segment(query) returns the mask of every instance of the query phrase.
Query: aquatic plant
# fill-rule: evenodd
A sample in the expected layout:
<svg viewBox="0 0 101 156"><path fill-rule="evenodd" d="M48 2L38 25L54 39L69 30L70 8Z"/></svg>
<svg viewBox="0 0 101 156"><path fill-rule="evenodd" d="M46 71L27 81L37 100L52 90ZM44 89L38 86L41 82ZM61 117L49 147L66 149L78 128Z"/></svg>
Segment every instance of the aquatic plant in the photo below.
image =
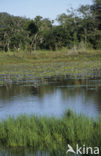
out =
<svg viewBox="0 0 101 156"><path fill-rule="evenodd" d="M66 51L59 51L61 52L56 51L52 52L53 51L38 51L34 52L30 55L29 55L26 53L20 53L20 52L15 54L11 52L6 54L4 53L0 53L0 83L5 83L13 81L14 82L20 81L28 79L28 77L34 80L38 78L41 78L55 76L60 76L60 75L64 76L69 75L69 76L78 78L79 77L81 78L101 77L101 52L99 51L88 51L85 53L72 53L71 55L67 49L67 53Z"/></svg>
<svg viewBox="0 0 101 156"><path fill-rule="evenodd" d="M0 124L0 144L1 146L14 147L33 147L34 149L47 150L51 152L52 151L58 151L65 152L67 149L67 145L70 144L75 150L75 145L79 143L79 147L84 145L92 147L96 146L100 147L101 145L101 116L96 122L92 119L82 115L77 115L69 110L65 114L62 118L52 118L44 117L30 116L22 115L16 118L10 117L6 120L1 121Z"/></svg>

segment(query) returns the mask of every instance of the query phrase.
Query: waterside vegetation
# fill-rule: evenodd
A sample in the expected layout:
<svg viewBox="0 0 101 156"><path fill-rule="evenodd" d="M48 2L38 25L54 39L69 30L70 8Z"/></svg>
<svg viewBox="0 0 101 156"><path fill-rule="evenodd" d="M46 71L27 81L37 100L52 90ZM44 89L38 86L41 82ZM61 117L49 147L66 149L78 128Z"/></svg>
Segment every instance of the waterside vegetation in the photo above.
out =
<svg viewBox="0 0 101 156"><path fill-rule="evenodd" d="M33 51L31 55L27 53L23 52L15 53L11 52L5 53L0 52L0 82L2 83L11 82L15 82L27 79L31 80L33 79L34 80L40 78L56 76L64 76L68 75L72 77L78 78L79 77L83 78L96 77L100 77L101 75L101 51L99 50L83 50L79 49L75 50L62 49L61 51Z"/></svg>
<svg viewBox="0 0 101 156"><path fill-rule="evenodd" d="M96 147L96 146L100 147L101 143L101 117L96 121L90 118L88 118L82 115L77 115L69 110L68 110L63 117L59 119L51 117L50 118L46 117L42 117L30 116L22 115L16 118L11 117L6 120L1 121L0 124L0 146L13 147L32 147L36 150L37 149L51 151L49 152L53 151L64 152L62 153L64 156L66 149L67 151L67 145L69 144L75 148L75 145L78 144L82 147L84 144L88 147Z"/></svg>

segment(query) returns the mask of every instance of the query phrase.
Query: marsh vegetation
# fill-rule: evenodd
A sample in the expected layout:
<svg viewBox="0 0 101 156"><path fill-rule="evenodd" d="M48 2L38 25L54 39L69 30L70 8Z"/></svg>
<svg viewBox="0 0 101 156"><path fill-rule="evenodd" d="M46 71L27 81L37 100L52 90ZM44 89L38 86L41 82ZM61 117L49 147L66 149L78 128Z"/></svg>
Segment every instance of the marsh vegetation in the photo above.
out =
<svg viewBox="0 0 101 156"><path fill-rule="evenodd" d="M14 54L13 52L7 53L0 53L0 81L1 85L3 83L11 82L10 83L22 81L33 80L42 79L42 80L47 77L66 76L70 76L71 78L75 77L76 78L86 78L97 77L101 77L101 54L100 50L94 51L96 50L89 50L85 52L81 51L80 53L75 53L75 51L71 53L71 51L66 49L65 50L58 52L60 51L51 52L53 51L39 51L33 52L31 56L29 54L23 53L16 53Z"/></svg>
<svg viewBox="0 0 101 156"><path fill-rule="evenodd" d="M0 124L0 145L2 145L8 147L33 147L33 149L44 150L42 151L47 150L51 152L53 151L59 153L63 152L62 153L62 155L65 155L65 151L67 150L67 145L70 144L75 150L75 146L77 143L81 146L84 145L92 147L98 146L99 148L101 144L101 118L98 118L100 119L96 121L92 120L94 119L88 118L82 115L77 115L69 110L65 114L61 119L44 117L29 116L23 115L20 116L15 119L11 117L6 120L2 121Z"/></svg>

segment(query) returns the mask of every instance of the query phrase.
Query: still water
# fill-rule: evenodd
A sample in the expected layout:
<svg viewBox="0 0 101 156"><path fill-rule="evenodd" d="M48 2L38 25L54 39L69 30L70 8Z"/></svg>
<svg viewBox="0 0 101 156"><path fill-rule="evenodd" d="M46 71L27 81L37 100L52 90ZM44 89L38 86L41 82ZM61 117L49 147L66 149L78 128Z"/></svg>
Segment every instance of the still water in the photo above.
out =
<svg viewBox="0 0 101 156"><path fill-rule="evenodd" d="M71 109L73 111L78 113L82 113L90 117L94 117L94 118L98 117L101 113L101 79L77 80L72 79L70 80L64 80L58 79L54 81L52 80L48 80L48 83L44 84L37 85L25 83L23 84L9 84L2 86L0 86L0 121L4 118L8 118L10 116L17 116L20 114L28 114L28 115L32 114L46 116L52 116L61 117L67 109Z"/></svg>
<svg viewBox="0 0 101 156"><path fill-rule="evenodd" d="M66 110L71 109L72 111L86 115L89 117L97 118L101 113L101 79L76 80L72 79L66 80L58 79L54 80L51 79L47 80L48 83L35 84L26 82L27 83L13 84L8 84L0 86L0 120L7 118L10 116L17 116L20 114L28 114L28 115L32 114L45 116L49 116L62 117L62 116ZM38 151L36 152L32 149L6 149L0 148L0 156L50 156L57 155L57 153L53 154L51 154L47 152L42 152ZM61 156L63 155L62 153Z"/></svg>
<svg viewBox="0 0 101 156"><path fill-rule="evenodd" d="M28 150L28 148L24 149L25 148L21 148L15 149L17 148L13 148L9 149L11 148L7 149L2 149L4 148L0 149L0 156L49 156L51 155L47 152L43 152L39 151L35 152L34 150L29 148Z"/></svg>

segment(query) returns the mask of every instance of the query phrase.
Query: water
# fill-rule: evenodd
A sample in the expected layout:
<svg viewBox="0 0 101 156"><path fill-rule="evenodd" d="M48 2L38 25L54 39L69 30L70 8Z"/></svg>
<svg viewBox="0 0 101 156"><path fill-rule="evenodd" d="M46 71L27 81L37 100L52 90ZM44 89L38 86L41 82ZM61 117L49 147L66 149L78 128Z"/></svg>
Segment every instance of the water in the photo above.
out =
<svg viewBox="0 0 101 156"><path fill-rule="evenodd" d="M84 114L88 116L89 117L97 118L101 113L101 79L76 80L72 79L71 80L61 79L48 79L47 82L49 83L42 83L39 85L33 83L7 84L0 86L0 120L7 118L10 116L17 116L20 114L24 114L24 113L29 115L32 114L45 116L49 116L62 117L62 116L67 109L70 109L75 112ZM0 156L50 156L51 154L47 152L41 152L39 151L35 152L34 149L19 149L21 148L14 149L10 149L4 148L6 149L1 148L3 149L0 149Z"/></svg>
<svg viewBox="0 0 101 156"><path fill-rule="evenodd" d="M78 113L82 113L90 117L96 118L97 117L101 114L101 81L100 79L96 80L97 79L85 80L63 80L59 79L55 80L49 79L47 84L34 85L30 83L31 84L7 84L3 86L0 86L0 120L7 118L10 116L17 116L20 114L28 114L28 115L32 114L46 116L52 116L61 117L67 109L71 109L73 111Z"/></svg>
<svg viewBox="0 0 101 156"><path fill-rule="evenodd" d="M50 156L50 154L48 152L34 151L34 149L28 148L24 149L26 148L10 148L6 149L2 148L1 150L0 148L0 156Z"/></svg>

